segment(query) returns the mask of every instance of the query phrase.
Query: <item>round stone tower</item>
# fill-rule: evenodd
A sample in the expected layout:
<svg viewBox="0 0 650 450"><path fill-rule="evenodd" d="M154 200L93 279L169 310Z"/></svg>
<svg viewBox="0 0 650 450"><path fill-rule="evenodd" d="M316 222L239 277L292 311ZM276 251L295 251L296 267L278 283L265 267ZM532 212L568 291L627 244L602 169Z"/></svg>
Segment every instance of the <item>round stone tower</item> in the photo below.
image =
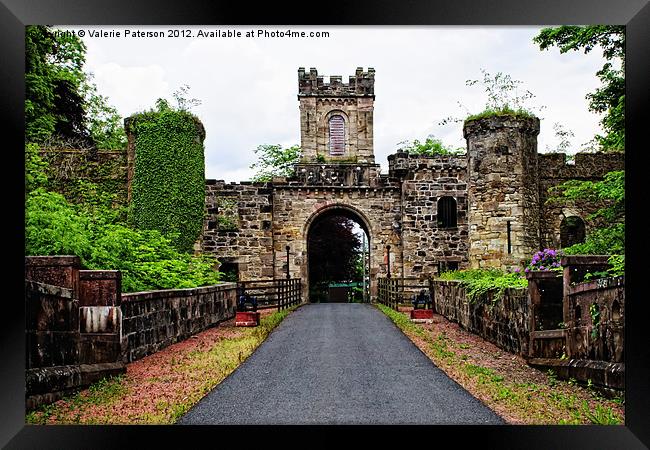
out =
<svg viewBox="0 0 650 450"><path fill-rule="evenodd" d="M469 251L470 268L493 268L510 269L517 266L539 249L539 203L537 153L537 136L539 132L539 119L535 117L518 117L503 115L467 121L463 130L467 143Z"/></svg>

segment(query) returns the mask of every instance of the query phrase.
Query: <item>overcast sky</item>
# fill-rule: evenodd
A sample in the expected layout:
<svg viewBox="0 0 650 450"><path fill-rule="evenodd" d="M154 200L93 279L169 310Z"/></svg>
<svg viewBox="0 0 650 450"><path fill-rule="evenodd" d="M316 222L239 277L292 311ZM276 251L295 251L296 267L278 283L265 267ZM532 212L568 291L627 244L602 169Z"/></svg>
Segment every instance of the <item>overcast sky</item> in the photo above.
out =
<svg viewBox="0 0 650 450"><path fill-rule="evenodd" d="M376 161L387 171L386 155L393 154L402 140L425 139L431 133L453 147L465 146L461 124L437 125L443 118L481 112L487 99L481 86L466 87L466 79L482 79L481 68L492 74L501 72L523 82L522 87L536 94L529 106L542 107L538 150L542 152L558 143L552 126L557 121L576 134L572 141L574 151L600 131L599 116L589 112L585 95L601 85L594 73L605 63L600 52L560 54L557 48L541 52L532 40L541 27L454 27L448 26L410 27L267 27L249 26L237 27L215 26L191 27L58 27L85 32L83 39L87 46L87 70L92 72L99 91L124 116L153 107L156 99L162 97L173 100L172 93L184 85L190 85L189 95L203 102L192 110L205 125L206 178L240 181L249 179L254 172L249 167L255 160L254 149L261 144L300 145L297 67L317 67L319 75L342 75L344 82L359 67L376 69L375 96L374 140ZM256 37L259 29L328 32L330 37L283 38ZM137 38L123 36L126 29L137 31L191 30L192 37ZM196 37L199 29L210 31L239 30L243 36L238 38ZM121 37L88 37L91 30L122 31ZM246 37L245 32L255 31L255 38Z"/></svg>

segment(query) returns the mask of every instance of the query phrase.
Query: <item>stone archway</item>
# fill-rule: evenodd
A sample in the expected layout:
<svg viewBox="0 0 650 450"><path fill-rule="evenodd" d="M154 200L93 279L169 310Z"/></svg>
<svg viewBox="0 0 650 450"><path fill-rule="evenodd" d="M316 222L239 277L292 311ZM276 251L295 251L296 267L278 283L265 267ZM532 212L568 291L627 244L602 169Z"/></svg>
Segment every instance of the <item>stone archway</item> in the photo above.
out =
<svg viewBox="0 0 650 450"><path fill-rule="evenodd" d="M310 278L310 264L315 263L310 258L310 249L309 247L310 237L314 231L316 225L329 218L340 216L355 222L364 231L367 241L367 271L369 278L369 283L368 290L372 296L373 291L373 277L369 275L374 272L371 268L373 264L373 239L370 222L364 214L356 208L347 204L335 203L333 204L328 204L314 212L306 221L303 230L304 256L301 267L301 276L303 279L303 292L304 298L309 299L309 291L311 283Z"/></svg>

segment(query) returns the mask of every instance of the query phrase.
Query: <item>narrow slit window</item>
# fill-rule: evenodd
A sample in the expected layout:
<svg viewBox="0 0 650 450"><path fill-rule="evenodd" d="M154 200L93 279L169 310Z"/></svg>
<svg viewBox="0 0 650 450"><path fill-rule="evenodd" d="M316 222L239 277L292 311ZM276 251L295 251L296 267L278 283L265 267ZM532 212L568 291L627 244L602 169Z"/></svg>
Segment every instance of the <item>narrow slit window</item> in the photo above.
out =
<svg viewBox="0 0 650 450"><path fill-rule="evenodd" d="M345 154L345 121L341 115L334 115L329 120L329 152L330 156L340 156Z"/></svg>
<svg viewBox="0 0 650 450"><path fill-rule="evenodd" d="M457 207L456 200L452 197L446 196L448 197L441 197L438 202L437 209L437 224L439 228L453 228L457 226Z"/></svg>

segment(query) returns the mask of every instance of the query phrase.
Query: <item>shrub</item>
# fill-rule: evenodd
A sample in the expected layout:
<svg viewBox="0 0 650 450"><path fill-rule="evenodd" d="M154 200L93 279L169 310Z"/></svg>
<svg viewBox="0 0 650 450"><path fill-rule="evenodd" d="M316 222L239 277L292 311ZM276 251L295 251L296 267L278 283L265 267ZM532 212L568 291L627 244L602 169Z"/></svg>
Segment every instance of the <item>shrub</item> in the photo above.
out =
<svg viewBox="0 0 650 450"><path fill-rule="evenodd" d="M526 267L525 272L536 271L561 271L562 269L560 264L560 260L563 255L563 251L546 248L544 250L536 252L533 256L528 266Z"/></svg>
<svg viewBox="0 0 650 450"><path fill-rule="evenodd" d="M450 271L440 274L439 279L460 281L465 288L468 298L473 301L486 294L491 292L494 294L492 298L494 302L503 297L507 288L523 288L527 287L527 280L517 273L511 272L505 272L495 269L471 269L467 270Z"/></svg>

